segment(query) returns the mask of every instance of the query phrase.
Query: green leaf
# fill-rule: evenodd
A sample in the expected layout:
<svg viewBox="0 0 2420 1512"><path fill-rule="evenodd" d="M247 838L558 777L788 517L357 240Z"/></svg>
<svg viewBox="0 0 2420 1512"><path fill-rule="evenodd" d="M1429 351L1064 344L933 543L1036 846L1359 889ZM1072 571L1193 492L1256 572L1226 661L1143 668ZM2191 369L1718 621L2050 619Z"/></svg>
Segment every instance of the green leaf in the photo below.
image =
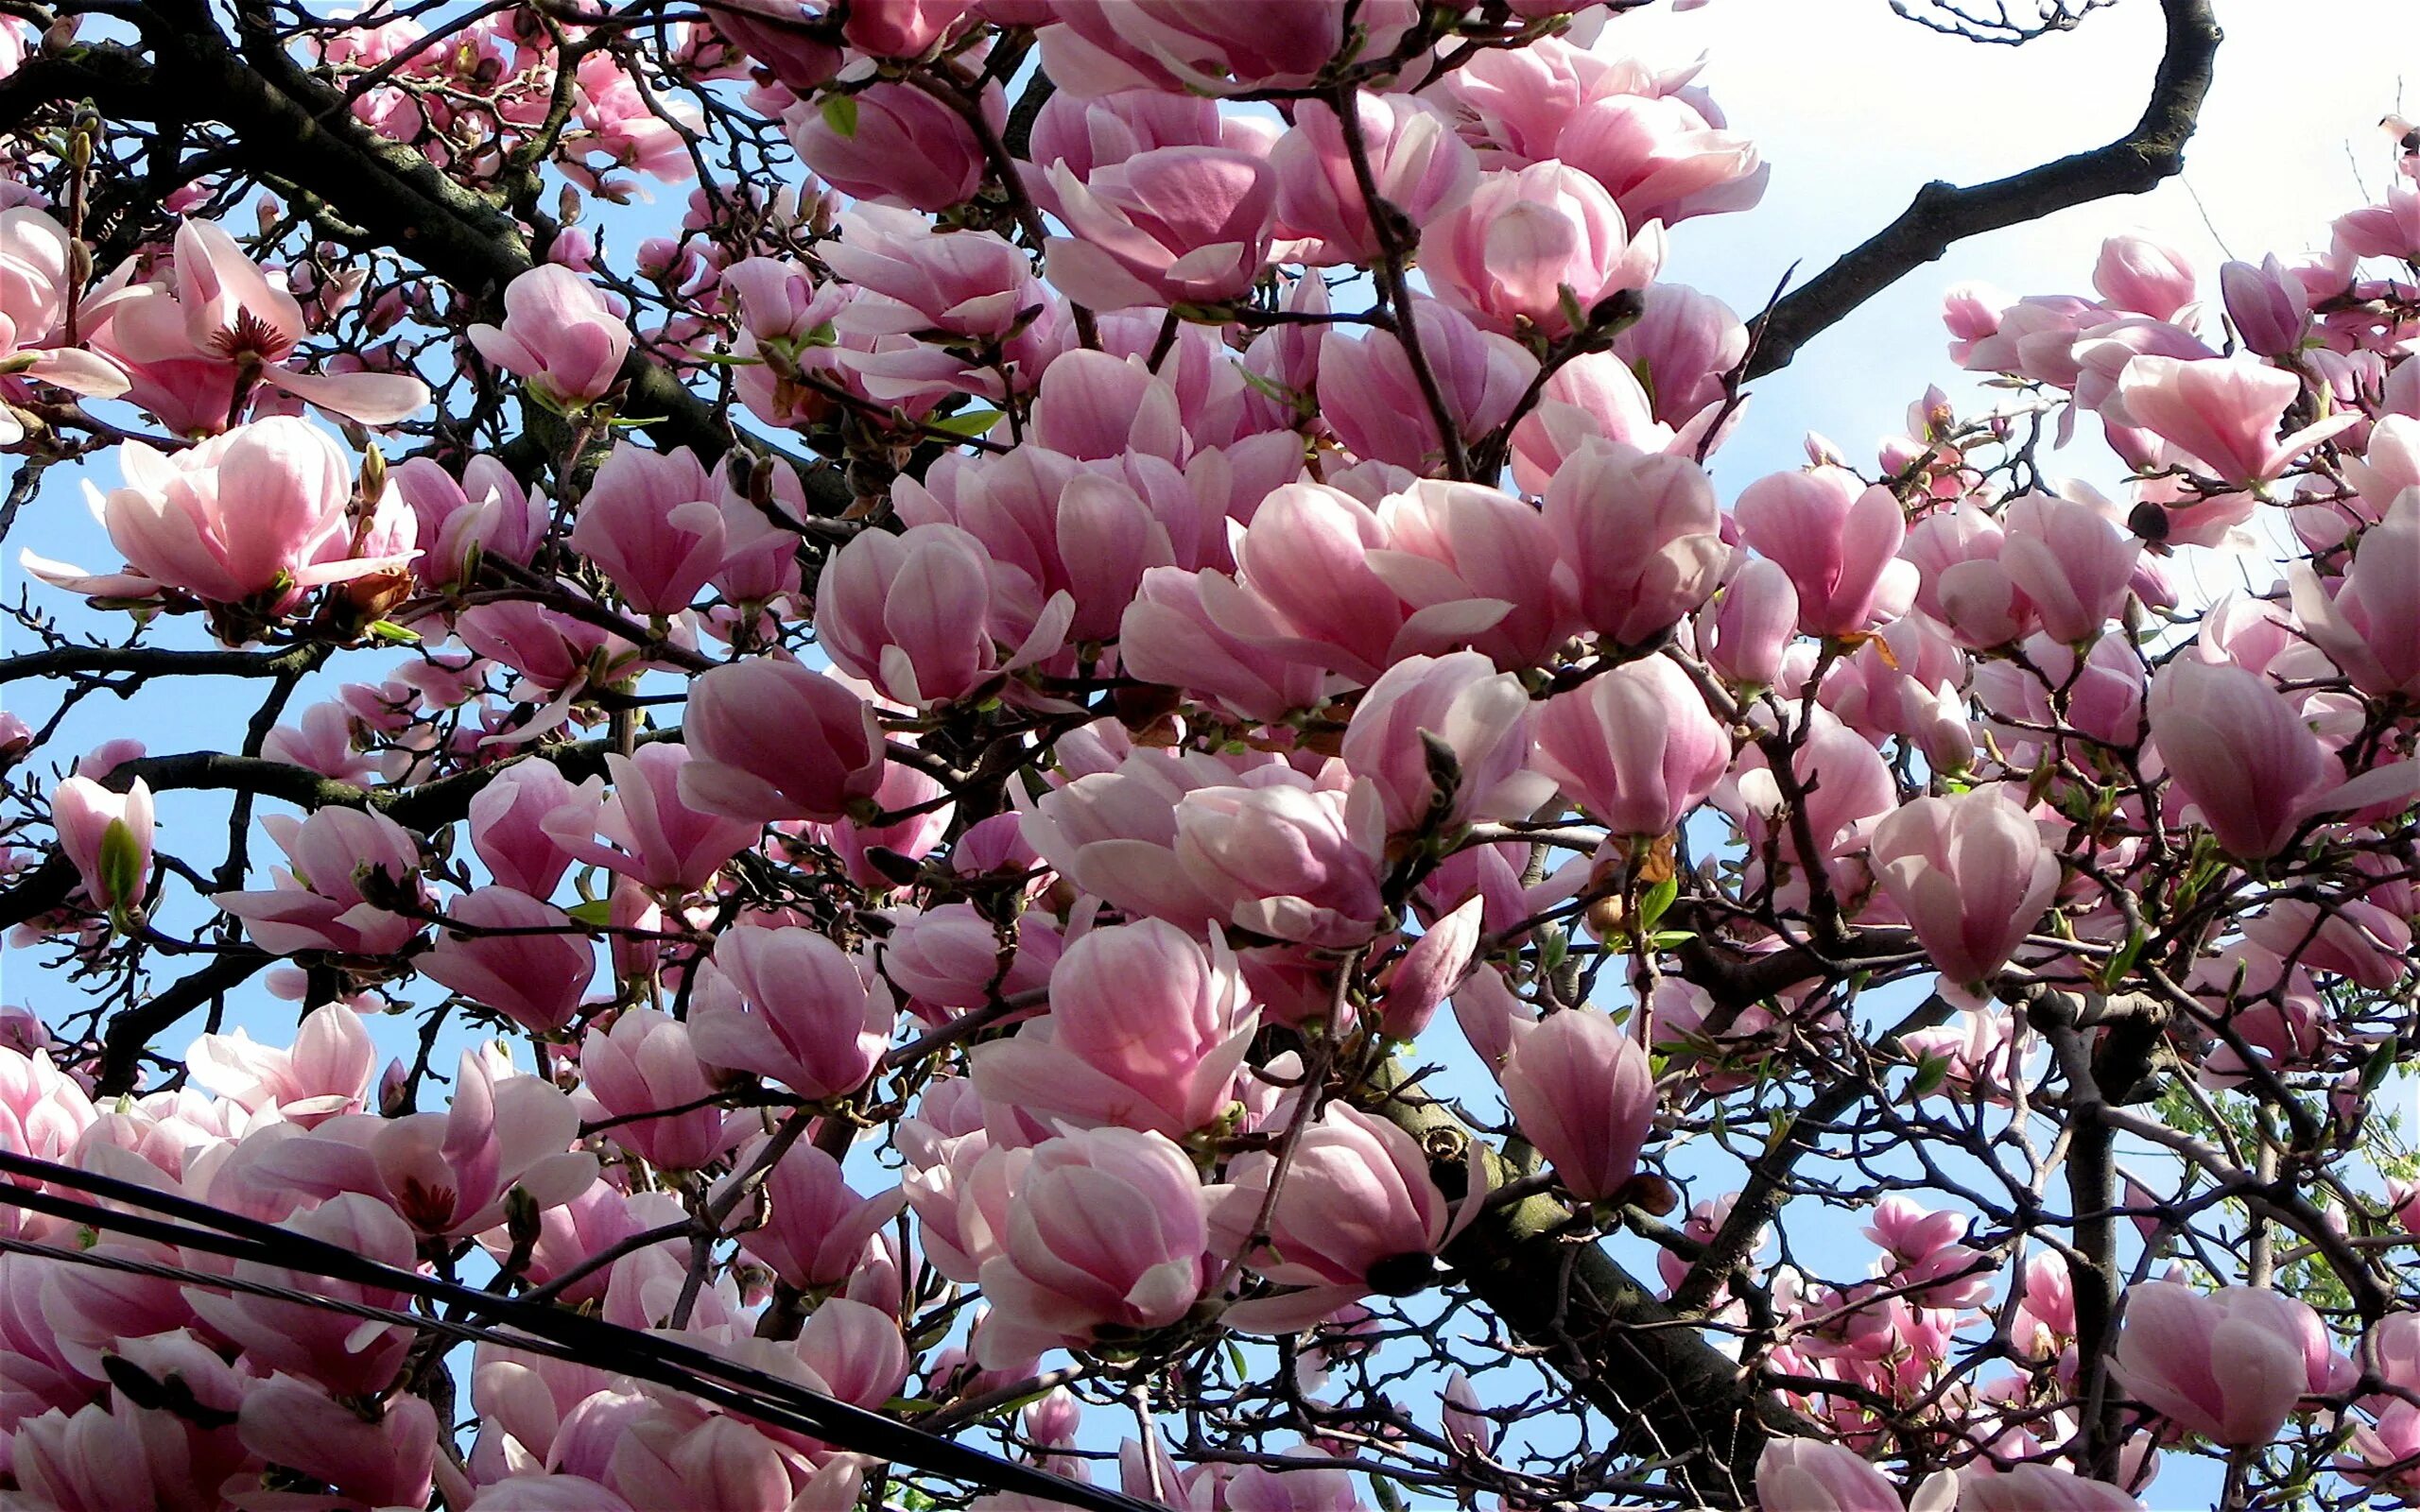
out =
<svg viewBox="0 0 2420 1512"><path fill-rule="evenodd" d="M858 106L853 94L832 94L823 97L819 106L821 118L834 132L844 139L853 139L856 133L858 122Z"/></svg>
<svg viewBox="0 0 2420 1512"><path fill-rule="evenodd" d="M102 885L108 896L98 901L114 910L137 902L141 896L145 861L141 844L125 819L112 817L104 832L99 855Z"/></svg>
<svg viewBox="0 0 2420 1512"><path fill-rule="evenodd" d="M928 428L972 438L981 437L990 431L1001 418L1000 411L990 409L975 409L926 421Z"/></svg>
<svg viewBox="0 0 2420 1512"><path fill-rule="evenodd" d="M604 927L610 920L611 900L599 899L576 904L564 911L576 921L591 927Z"/></svg>
<svg viewBox="0 0 2420 1512"><path fill-rule="evenodd" d="M1647 931L1653 931L1663 916L1676 898L1679 886L1677 873L1654 885L1640 902L1640 926Z"/></svg>
<svg viewBox="0 0 2420 1512"><path fill-rule="evenodd" d="M1927 1054L1919 1060L1915 1076L1910 1085L1908 1094L1910 1099L1920 1099L1938 1090L1945 1083L1951 1064L1947 1057L1936 1054Z"/></svg>

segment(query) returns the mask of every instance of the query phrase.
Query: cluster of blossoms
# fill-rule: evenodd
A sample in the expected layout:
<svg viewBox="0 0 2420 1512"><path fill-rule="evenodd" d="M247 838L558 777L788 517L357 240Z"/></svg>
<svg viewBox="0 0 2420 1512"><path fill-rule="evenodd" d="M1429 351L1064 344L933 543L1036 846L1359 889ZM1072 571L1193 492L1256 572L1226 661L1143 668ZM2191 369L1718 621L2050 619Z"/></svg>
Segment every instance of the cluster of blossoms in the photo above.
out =
<svg viewBox="0 0 2420 1512"><path fill-rule="evenodd" d="M2230 1482L2420 1498L2420 1289L2392 1258L2420 1213L2376 1097L2414 1048L2420 842L2420 156L2318 256L2218 269L2139 236L2106 243L2085 296L1950 296L1951 358L2000 396L1980 415L1932 390L1867 463L1811 437L1805 468L1717 482L1757 340L1722 301L1668 278L1668 227L1753 206L1767 170L1688 69L1630 57L1616 8L1397 0L709 0L684 23L487 7L459 21L328 22L288 54L372 164L414 158L520 266L444 291L306 232L335 214L266 198L250 249L220 225L245 185L210 168L97 273L90 121L0 184L0 382L9 447L47 468L113 443L114 485L87 489L118 566L26 565L121 633L89 644L26 608L59 717L0 716L6 920L54 963L0 1028L0 1495L55 1508L833 1509L898 1488L954 1504L1340 1509L1454 1494L1545 1507L1613 1490L1792 1512L2142 1506L2206 1455ZM78 704L186 676L267 679L237 749L162 754L121 735L68 761ZM705 176L677 229L615 260L572 212ZM2095 419L2116 458L2101 489L2043 471ZM296 1030L263 1043L219 1016L254 977ZM197 791L237 793L231 823L161 812ZM2212 600L2186 569L2221 551L2245 584ZM151 1044L206 1006L212 1027L173 1058Z"/></svg>

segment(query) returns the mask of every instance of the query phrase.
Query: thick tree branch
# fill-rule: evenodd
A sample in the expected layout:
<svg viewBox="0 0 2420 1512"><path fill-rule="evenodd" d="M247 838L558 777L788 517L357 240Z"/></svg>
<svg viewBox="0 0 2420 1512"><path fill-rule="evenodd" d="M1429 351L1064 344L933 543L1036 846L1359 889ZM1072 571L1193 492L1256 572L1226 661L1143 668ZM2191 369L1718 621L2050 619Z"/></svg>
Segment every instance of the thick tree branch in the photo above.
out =
<svg viewBox="0 0 2420 1512"><path fill-rule="evenodd" d="M2127 134L2101 147L2055 160L2010 177L1964 188L1939 181L1926 184L1904 214L1781 301L1758 322L1759 335L1743 376L1753 379L1786 367L1804 345L1919 266L1936 260L1961 239L2027 222L2111 195L2146 193L2182 169L2183 154L2212 80L2215 54L2221 37L2207 0L2161 0L2166 22L2166 48L2143 116Z"/></svg>

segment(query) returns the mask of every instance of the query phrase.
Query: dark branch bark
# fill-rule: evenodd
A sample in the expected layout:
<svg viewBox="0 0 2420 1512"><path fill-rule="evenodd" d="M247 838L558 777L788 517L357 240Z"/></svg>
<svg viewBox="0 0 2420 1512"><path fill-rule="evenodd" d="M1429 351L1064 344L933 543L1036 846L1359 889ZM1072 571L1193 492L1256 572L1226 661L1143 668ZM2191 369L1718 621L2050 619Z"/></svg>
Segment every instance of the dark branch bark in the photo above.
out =
<svg viewBox="0 0 2420 1512"><path fill-rule="evenodd" d="M2114 195L2146 193L2182 169L2184 147L2196 128L2221 36L2206 0L2162 0L2167 40L2148 106L2132 131L2100 147L2056 160L2007 178L1963 188L1940 181L1926 184L1904 214L1781 301L1758 322L1759 335L1744 375L1751 380L1786 367L1804 345L1913 270L1941 257L1955 242Z"/></svg>

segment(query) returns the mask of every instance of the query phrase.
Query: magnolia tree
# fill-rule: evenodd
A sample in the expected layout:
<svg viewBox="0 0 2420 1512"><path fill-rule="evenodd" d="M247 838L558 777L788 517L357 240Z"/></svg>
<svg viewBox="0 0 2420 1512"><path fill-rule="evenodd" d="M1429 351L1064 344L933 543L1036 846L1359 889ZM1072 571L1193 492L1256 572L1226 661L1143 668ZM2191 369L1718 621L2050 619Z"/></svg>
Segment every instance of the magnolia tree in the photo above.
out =
<svg viewBox="0 0 2420 1512"><path fill-rule="evenodd" d="M1900 219L1759 311L1690 289L1666 228L1755 202L1766 168L1686 69L1633 58L1617 5L1533 0L775 0L311 7L289 0L0 0L0 414L16 472L0 518L32 577L13 606L0 907L21 951L0 1074L0 1499L30 1508L631 1509L1756 1505L1777 1512L2308 1504L2420 1497L2419 1208L2391 1112L2420 1043L2411 938L2420 908L2420 158L2304 255L2208 266L2131 236L2023 298L1952 291L1945 365L1989 381L1913 404L1904 437L1758 477L1719 465L1754 381L1954 241L2172 175L2221 43L2202 0L2171 0L2150 104L2127 137L1992 184L1928 187ZM2031 19L1912 7L1934 28L2016 43L2098 8L2048 0ZM2185 567L2215 551L2244 585L2213 600ZM107 538L61 521L80 484Z"/></svg>

